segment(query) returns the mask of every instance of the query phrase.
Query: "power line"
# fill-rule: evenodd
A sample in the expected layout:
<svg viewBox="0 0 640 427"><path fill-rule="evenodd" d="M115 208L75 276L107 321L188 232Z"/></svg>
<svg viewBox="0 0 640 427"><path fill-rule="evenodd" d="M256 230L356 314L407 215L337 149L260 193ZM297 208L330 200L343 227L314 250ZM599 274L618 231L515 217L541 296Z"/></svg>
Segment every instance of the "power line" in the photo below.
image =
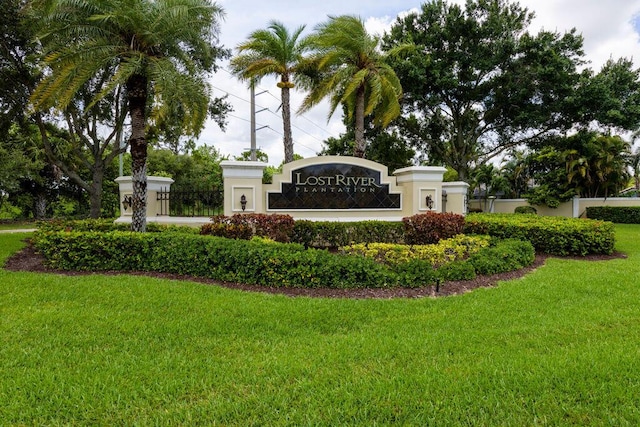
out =
<svg viewBox="0 0 640 427"><path fill-rule="evenodd" d="M296 114L296 117L300 117L319 129L326 133L327 135L332 136L331 132L329 132L326 128L319 125L308 118L304 115L300 114ZM281 98L275 95L268 89L263 88L256 85L256 89L260 90L267 93L277 101L281 102ZM223 89L213 86L211 86L217 89L241 100L248 103L251 101L246 100ZM223 67L219 68L224 71L231 76L236 76L231 72ZM276 113L269 110L272 114L276 114ZM306 133L310 136L311 134ZM259 108L264 108L263 106ZM303 129L297 128L301 130Z"/></svg>

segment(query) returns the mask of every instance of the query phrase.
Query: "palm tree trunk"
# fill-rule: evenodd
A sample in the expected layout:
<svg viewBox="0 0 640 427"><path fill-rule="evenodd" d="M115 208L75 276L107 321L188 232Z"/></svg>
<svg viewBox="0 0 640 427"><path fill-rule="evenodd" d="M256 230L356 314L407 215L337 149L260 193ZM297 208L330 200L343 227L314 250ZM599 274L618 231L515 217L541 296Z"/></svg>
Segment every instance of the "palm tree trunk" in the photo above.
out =
<svg viewBox="0 0 640 427"><path fill-rule="evenodd" d="M145 132L146 118L147 80L145 76L137 75L127 81L127 86L131 127L130 145L132 161L132 182L133 186L132 203L132 214L131 231L142 232L146 231L147 183L146 165L147 155L147 144Z"/></svg>
<svg viewBox="0 0 640 427"><path fill-rule="evenodd" d="M357 90L355 110L355 132L354 155L355 157L364 158L365 150L364 125L365 94L365 91L363 85Z"/></svg>
<svg viewBox="0 0 640 427"><path fill-rule="evenodd" d="M290 91L289 87L284 86L281 90L282 110L284 137L284 163L288 163L293 161L293 156L294 152L293 145L291 127L290 98Z"/></svg>

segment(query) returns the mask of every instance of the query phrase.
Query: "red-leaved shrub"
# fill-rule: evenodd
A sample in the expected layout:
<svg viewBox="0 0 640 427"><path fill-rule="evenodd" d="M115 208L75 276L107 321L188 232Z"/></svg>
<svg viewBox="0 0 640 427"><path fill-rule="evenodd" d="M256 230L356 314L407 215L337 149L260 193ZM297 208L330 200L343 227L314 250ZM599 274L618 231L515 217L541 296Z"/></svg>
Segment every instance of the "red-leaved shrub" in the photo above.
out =
<svg viewBox="0 0 640 427"><path fill-rule="evenodd" d="M211 217L211 223L204 225L201 229L201 234L206 234L220 236L230 238L249 239L253 236L265 237L280 242L289 242L293 233L294 225L294 221L292 217L288 215L274 214L236 214L230 217L222 215Z"/></svg>
<svg viewBox="0 0 640 427"><path fill-rule="evenodd" d="M442 239L450 238L462 233L465 221L462 215L451 213L439 213L430 211L423 214L419 214L403 218L405 233L405 240L407 244L432 244L436 243Z"/></svg>

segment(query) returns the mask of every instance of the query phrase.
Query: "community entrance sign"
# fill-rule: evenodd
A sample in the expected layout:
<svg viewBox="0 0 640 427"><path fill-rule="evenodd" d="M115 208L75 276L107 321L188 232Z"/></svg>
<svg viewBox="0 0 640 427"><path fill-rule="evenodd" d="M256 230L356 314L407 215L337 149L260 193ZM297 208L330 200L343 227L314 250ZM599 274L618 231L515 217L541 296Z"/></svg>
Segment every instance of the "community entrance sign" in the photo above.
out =
<svg viewBox="0 0 640 427"><path fill-rule="evenodd" d="M289 182L281 182L281 192L268 192L267 197L267 210L311 210L315 209L330 210L361 209L390 209L401 210L401 192L391 193L389 184L382 181L381 172L362 165L336 162L332 163L307 165L290 171Z"/></svg>
<svg viewBox="0 0 640 427"><path fill-rule="evenodd" d="M273 183L262 184L263 172L266 164L260 162L222 161L225 199L224 215L232 215L238 213L273 213L288 214L297 219L351 221L372 219L398 221L407 216L428 211L466 213L466 192L468 187L466 183L443 183L442 178L446 169L442 167L412 167L400 169L389 175L387 167L378 163L363 159L345 156L322 156L295 161L284 165L282 173L273 176Z"/></svg>

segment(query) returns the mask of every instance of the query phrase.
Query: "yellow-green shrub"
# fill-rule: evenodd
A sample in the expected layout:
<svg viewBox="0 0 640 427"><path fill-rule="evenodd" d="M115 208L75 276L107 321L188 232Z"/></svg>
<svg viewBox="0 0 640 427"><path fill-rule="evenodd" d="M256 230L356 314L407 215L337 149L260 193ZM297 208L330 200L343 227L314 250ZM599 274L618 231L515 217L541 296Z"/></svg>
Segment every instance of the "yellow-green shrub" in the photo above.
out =
<svg viewBox="0 0 640 427"><path fill-rule="evenodd" d="M381 263L393 266L409 262L413 260L417 259L429 262L433 267L437 267L447 263L466 258L483 248L489 246L490 237L486 236L467 236L462 234L451 238L442 240L436 244L422 245L405 245L382 243L358 244L341 247L341 252L351 254L358 254L365 257L372 258Z"/></svg>

